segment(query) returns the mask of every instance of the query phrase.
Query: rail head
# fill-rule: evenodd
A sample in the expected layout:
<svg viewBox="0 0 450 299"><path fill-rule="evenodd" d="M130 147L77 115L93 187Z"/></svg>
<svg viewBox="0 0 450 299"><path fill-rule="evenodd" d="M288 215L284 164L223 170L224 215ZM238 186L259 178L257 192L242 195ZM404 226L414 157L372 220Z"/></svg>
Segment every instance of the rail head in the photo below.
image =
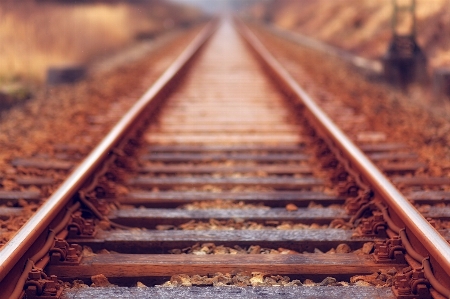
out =
<svg viewBox="0 0 450 299"><path fill-rule="evenodd" d="M417 238L422 241L422 245L441 268L450 276L450 245L442 236L417 210L397 189L369 159L339 128L295 80L281 65L245 24L238 20L236 22L242 35L250 46L257 54L267 69L280 83L285 88L303 105L310 114L315 124L320 128L317 128L327 136L350 161L351 164L358 170L373 189L373 191L389 205L390 209L400 217L408 230Z"/></svg>
<svg viewBox="0 0 450 299"><path fill-rule="evenodd" d="M217 20L211 20L202 30L182 53L121 119L98 145L69 176L62 184L21 228L0 250L0 283L29 249L38 237L45 232L50 224L54 219L64 208L77 191L101 164L111 151L126 135L133 127L136 122L147 112L147 107L155 102L155 100L182 72L193 59L212 34L217 27Z"/></svg>

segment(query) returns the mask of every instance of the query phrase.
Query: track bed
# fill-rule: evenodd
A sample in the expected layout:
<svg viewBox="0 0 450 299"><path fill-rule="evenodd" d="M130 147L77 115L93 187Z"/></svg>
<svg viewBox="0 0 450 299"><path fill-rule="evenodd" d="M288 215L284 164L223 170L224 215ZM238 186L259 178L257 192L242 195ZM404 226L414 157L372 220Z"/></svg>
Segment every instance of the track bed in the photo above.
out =
<svg viewBox="0 0 450 299"><path fill-rule="evenodd" d="M268 296L278 298L395 298L408 291L408 296L427 298L441 296L423 279L423 271L408 269L420 266L408 250L397 236L405 226L409 239L413 235L406 220L402 219L383 197L382 189L372 186L371 170L358 172L360 160L348 160L346 150L332 137L326 137L327 126L318 124L317 116L296 101L296 95L286 87L279 89L279 78L265 74L267 66L263 67L229 21L225 19L189 65L189 69L183 68L170 87L155 91L151 88L143 98L154 96L142 113L136 124L126 115L122 120L123 137L106 137L104 142L114 138L113 145L104 146L93 166L80 165L91 173L74 187L67 187L72 197L56 205L70 209L53 211L58 220L47 219L48 225L40 223L42 234L34 244L50 248L42 256L32 247L25 256L37 265L44 268L45 275L34 269L25 283L25 292L30 299L43 289L65 298L163 297L242 298ZM415 186L448 185L447 178L418 179L410 175L425 165L409 161L417 156L402 145L379 142L373 138L356 138L363 158L363 152L415 200L431 201L430 194L420 196ZM447 209L423 209L424 216L443 221L450 217ZM324 105L324 110L349 115L348 109ZM421 256L426 254L427 246L416 248L423 241L414 239L411 243ZM432 261L438 280L443 280L445 268L439 270L434 255ZM439 240L450 239L446 226L441 226ZM45 184L49 178L34 177L31 185ZM45 246L48 226L54 228L55 234ZM13 208L0 210L0 216L15 212ZM15 161L23 168L31 161ZM54 161L53 167L71 167ZM417 282L407 290L411 277ZM427 229L439 236L428 224ZM202 33L205 41L209 33ZM85 288L88 284L98 288Z"/></svg>

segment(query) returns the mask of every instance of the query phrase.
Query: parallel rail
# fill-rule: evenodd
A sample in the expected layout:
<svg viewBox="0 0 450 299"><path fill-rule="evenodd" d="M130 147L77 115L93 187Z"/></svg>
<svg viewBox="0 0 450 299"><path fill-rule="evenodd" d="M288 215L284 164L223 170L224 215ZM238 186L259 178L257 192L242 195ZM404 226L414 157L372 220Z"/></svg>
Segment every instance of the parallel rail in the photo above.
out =
<svg viewBox="0 0 450 299"><path fill-rule="evenodd" d="M283 86L286 93L290 95L294 95L307 110L310 121L315 124L320 134L341 152L350 162L351 167L356 169L361 176L370 186L375 193L376 197L383 200L389 208L390 213L397 215L400 221L398 229L406 228L426 249L426 253L421 253L424 257L429 256L435 260L433 264L435 269L443 269L446 274L450 276L450 245L442 236L417 210L396 188L385 176L367 157L333 122L314 101L296 82L290 75L263 46L251 32L248 28L242 27L243 34L245 35L247 40L275 79Z"/></svg>
<svg viewBox="0 0 450 299"><path fill-rule="evenodd" d="M412 245L408 252L415 259L431 257L423 261L423 266L433 287L441 293L449 296L446 284L433 278L431 267L436 275L450 276L450 245L407 200L366 156L331 120L314 101L279 64L244 24L237 22L243 36L282 91L303 107L308 120L330 148L334 150L336 155L346 160L347 171L352 174L356 173L361 183L369 187L375 197L388 207L387 216L394 219L388 227L396 233L400 233L403 240L409 239ZM33 259L37 255L35 241L46 237L46 230L57 222L56 218L62 218L63 210L74 201L74 197L80 188L89 184L94 172L98 171L111 154L116 154L114 149L119 145L127 144L130 133L136 134L145 116L154 113L166 96L184 73L213 32L218 24L210 23L177 60L141 98L82 163L36 213L0 251L0 285L12 293L11 287L5 287L5 282L10 282L12 274L16 277L26 263L26 259ZM56 234L62 229L57 228Z"/></svg>
<svg viewBox="0 0 450 299"><path fill-rule="evenodd" d="M218 23L212 22L204 29L179 57L164 73L155 83L137 102L89 155L73 172L60 187L39 209L35 214L0 251L0 282L4 279L33 245L40 235L44 234L46 230L49 226L65 207L83 184L86 184L92 174L108 156L113 149L128 134L135 128L137 122L142 118L144 113L151 113L158 105L163 95L169 91L172 85L179 78L199 52L214 30Z"/></svg>
<svg viewBox="0 0 450 299"><path fill-rule="evenodd" d="M420 253L412 251L411 255L415 256L418 261L423 263L423 267L431 274L430 260L433 268L437 273L445 272L450 277L450 245L447 241L417 210L367 157L333 122L316 103L297 83L292 77L276 60L253 34L249 29L241 25L243 35L270 72L274 79L278 81L285 89L290 96L295 96L308 112L304 113L318 129L318 133L333 147L338 149L337 155L341 154L350 160L350 167L356 170L363 180L369 184L376 197L382 200L389 208L389 213L399 221L390 227L397 233L403 229L407 232L409 240L415 243L415 247ZM430 276L433 286L446 296L450 298L450 290L434 278Z"/></svg>

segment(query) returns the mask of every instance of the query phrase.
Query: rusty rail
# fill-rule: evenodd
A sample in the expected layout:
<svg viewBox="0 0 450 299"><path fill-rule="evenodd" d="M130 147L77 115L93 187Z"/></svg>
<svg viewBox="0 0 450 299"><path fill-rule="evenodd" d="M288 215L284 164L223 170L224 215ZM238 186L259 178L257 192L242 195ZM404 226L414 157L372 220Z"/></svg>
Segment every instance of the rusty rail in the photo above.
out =
<svg viewBox="0 0 450 299"><path fill-rule="evenodd" d="M155 108L161 97L167 90L173 86L176 77L180 76L212 34L217 24L213 21L205 27L177 59L123 117L100 143L57 190L38 210L17 233L0 251L0 281L4 279L9 272L16 264L33 244L36 239L43 233L53 220L57 214L61 211L78 190L101 164L111 151L124 137L128 133L134 129L134 124L145 114L151 112L150 110Z"/></svg>
<svg viewBox="0 0 450 299"><path fill-rule="evenodd" d="M13 268L32 245L39 235L43 234L55 216L63 209L78 190L92 175L100 166L116 145L120 143L126 135L136 129L135 124L138 119L155 109L165 94L176 83L178 77L186 68L211 35L215 26L211 22L197 37L176 61L138 101L103 140L98 146L71 175L68 179L48 200L38 211L22 228L11 241L0 250L0 281L4 279L8 273ZM401 218L407 231L423 242L423 245L432 258L431 262L440 267L450 276L450 247L445 240L419 213L399 192L378 169L344 134L280 65L258 40L248 28L241 24L241 31L254 50L265 64L269 71L291 97L297 100L306 108L307 116L311 122L315 124L320 133L336 147L350 160L350 164L362 174L363 181L370 184L377 196L384 199L392 211ZM431 271L429 265L425 263L427 271Z"/></svg>
<svg viewBox="0 0 450 299"><path fill-rule="evenodd" d="M276 81L280 83L286 93L294 97L306 108L309 113L310 119L317 127L324 137L328 139L349 159L351 164L360 172L362 176L371 186L376 195L383 199L389 206L391 210L399 216L404 223L407 230L411 232L422 244L436 263L435 265L441 267L450 277L450 246L437 230L433 227L427 221L366 156L333 122L322 110L316 103L297 83L293 78L279 63L262 44L252 32L242 23L238 21L240 31L250 46L260 59Z"/></svg>

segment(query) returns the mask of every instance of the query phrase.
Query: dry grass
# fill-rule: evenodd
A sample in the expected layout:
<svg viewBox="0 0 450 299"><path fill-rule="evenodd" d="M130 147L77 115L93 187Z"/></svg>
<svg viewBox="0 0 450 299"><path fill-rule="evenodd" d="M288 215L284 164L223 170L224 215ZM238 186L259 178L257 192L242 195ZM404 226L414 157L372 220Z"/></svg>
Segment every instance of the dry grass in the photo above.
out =
<svg viewBox="0 0 450 299"><path fill-rule="evenodd" d="M174 8L153 0L152 5L142 6L136 6L124 4L117 4L113 5L101 4L70 5L47 3L39 3L24 1L14 1L10 3L0 3L0 81L10 81L19 78L29 78L40 81L44 80L47 66L85 63L95 57L117 49L132 42L138 33L159 31L169 24L174 24L168 18Z"/></svg>
<svg viewBox="0 0 450 299"><path fill-rule="evenodd" d="M393 9L391 0L288 0L277 0L275 8L271 12L274 23L283 28L297 31L367 57L376 58L384 55L391 37L391 20ZM418 41L429 57L430 66L435 67L450 64L450 0L416 0L416 10Z"/></svg>

